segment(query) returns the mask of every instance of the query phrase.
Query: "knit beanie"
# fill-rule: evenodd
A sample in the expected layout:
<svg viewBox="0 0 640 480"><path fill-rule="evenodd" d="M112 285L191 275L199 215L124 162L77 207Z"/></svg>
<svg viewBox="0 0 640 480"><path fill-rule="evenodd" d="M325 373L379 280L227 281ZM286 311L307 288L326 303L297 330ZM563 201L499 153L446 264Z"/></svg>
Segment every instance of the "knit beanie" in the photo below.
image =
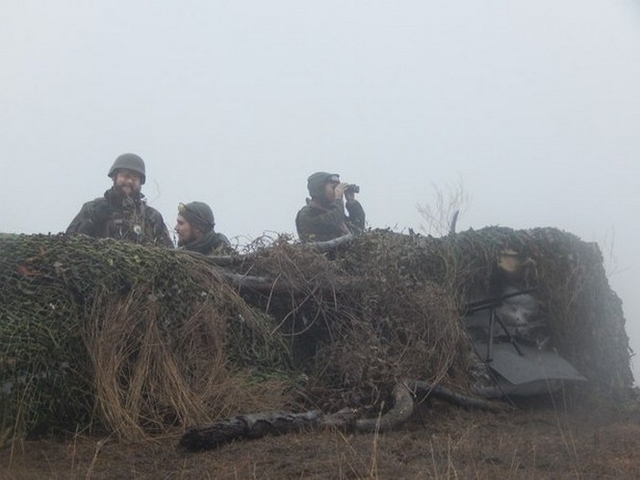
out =
<svg viewBox="0 0 640 480"><path fill-rule="evenodd" d="M196 228L204 233L210 232L215 226L214 216L212 210L206 203L196 201L185 204L179 204L179 213L192 227Z"/></svg>

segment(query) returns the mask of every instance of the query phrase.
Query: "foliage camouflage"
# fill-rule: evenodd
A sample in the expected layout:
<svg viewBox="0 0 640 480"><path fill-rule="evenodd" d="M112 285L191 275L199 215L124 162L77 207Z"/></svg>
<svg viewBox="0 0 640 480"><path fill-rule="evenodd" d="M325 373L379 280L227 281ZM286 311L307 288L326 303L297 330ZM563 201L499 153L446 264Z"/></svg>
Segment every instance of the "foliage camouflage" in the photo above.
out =
<svg viewBox="0 0 640 480"><path fill-rule="evenodd" d="M232 358L239 374L251 375L257 364L270 371L286 363L287 348L265 323L266 317L245 304L235 291L207 265L190 256L178 256L161 249L143 247L108 239L37 235L1 239L2 287L0 291L0 381L3 431L29 431L37 427L71 430L88 427L105 428L126 437L136 436L138 427L157 430L169 424L202 421L235 407L244 408L236 390L226 391L232 385L227 379L227 358ZM226 344L225 339L243 337L256 338L248 349L240 342ZM227 328L234 329L234 335L226 336Z"/></svg>
<svg viewBox="0 0 640 480"><path fill-rule="evenodd" d="M574 235L554 228L540 228L518 231L507 228L489 227L477 231L471 230L441 238L425 237L418 235L402 235L387 231L379 231L373 236L360 236L353 244L344 260L350 273L361 276L368 276L372 270L384 276L391 270L403 278L405 284L419 286L432 282L443 287L458 305L478 295L491 295L491 282L497 257L505 250L513 250L535 261L537 273L535 296L543 303L549 319L555 348L593 382L589 387L609 396L622 392L634 382L630 367L630 351L621 301L609 286L600 250L596 244L584 242ZM365 261L374 257L377 261Z"/></svg>
<svg viewBox="0 0 640 480"><path fill-rule="evenodd" d="M589 388L611 399L627 390L633 381L629 364L630 354L620 301L608 285L599 248L568 233L549 228L521 231L492 227L438 238L376 230L356 237L350 245L325 255L282 236L272 240L259 239L245 256L222 269L203 256L77 236L0 236L0 389L3 431L21 433L43 425L60 429L103 428L131 438L172 425L183 425L258 410L308 405L332 412L345 406L369 406L377 412L400 378L422 379L469 391L469 341L460 320L465 303L476 296L490 294L496 259L503 250L512 249L534 259L537 269L537 297L545 306L550 317L554 348L590 379ZM273 278L267 289L251 288L229 282L229 273Z"/></svg>

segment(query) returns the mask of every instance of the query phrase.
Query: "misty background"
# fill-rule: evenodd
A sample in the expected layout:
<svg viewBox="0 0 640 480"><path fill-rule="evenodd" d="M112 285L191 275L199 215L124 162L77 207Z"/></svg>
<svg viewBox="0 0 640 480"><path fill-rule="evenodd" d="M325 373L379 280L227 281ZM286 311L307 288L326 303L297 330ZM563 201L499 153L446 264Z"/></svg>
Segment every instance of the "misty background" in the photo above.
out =
<svg viewBox="0 0 640 480"><path fill-rule="evenodd" d="M294 216L306 199L306 177L317 169L340 173L343 180L359 184L369 226L425 233L426 223L417 205L434 205L438 194L462 187L470 199L458 223L458 231L496 224L517 229L553 226L600 244L612 287L622 299L632 348L640 352L640 296L635 292L640 276L640 254L637 247L640 198L640 9L637 1L583 0L516 2L506 0L441 2L431 1L205 1L37 0L21 2L2 1L0 24L0 164L4 181L0 193L0 232L43 233L64 231L84 202L102 195L111 185L106 172L119 153L136 152L147 162L147 182L142 191L173 230L178 203L199 200L213 206L217 229L241 246L264 234L295 233Z"/></svg>

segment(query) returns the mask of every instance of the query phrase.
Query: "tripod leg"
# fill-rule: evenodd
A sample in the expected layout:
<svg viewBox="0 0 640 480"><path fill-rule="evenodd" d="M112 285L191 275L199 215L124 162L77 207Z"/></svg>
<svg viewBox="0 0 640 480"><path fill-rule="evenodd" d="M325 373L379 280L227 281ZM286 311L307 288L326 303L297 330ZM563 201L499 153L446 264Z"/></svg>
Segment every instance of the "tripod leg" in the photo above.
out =
<svg viewBox="0 0 640 480"><path fill-rule="evenodd" d="M493 331L494 327L495 316L493 307L490 309L489 328L489 334L487 346L486 362L492 362L492 350L494 335Z"/></svg>
<svg viewBox="0 0 640 480"><path fill-rule="evenodd" d="M509 339L511 343L517 351L520 356L523 356L523 353L514 337L511 334L506 327L504 323L497 313L496 315L495 313L495 318L498 322ZM492 318L494 314L492 309L492 311Z"/></svg>

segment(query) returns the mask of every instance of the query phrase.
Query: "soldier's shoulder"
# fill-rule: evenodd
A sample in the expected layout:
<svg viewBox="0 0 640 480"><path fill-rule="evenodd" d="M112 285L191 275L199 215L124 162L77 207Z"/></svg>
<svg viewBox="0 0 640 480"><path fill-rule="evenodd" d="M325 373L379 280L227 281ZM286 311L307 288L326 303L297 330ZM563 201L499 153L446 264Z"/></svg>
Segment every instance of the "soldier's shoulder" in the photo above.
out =
<svg viewBox="0 0 640 480"><path fill-rule="evenodd" d="M162 215L158 210L153 207L146 205L145 208L145 214L151 218L158 219L162 220L163 219Z"/></svg>
<svg viewBox="0 0 640 480"><path fill-rule="evenodd" d="M227 236L222 233L218 232L216 232L217 243L223 245L227 246L231 246L231 243Z"/></svg>
<svg viewBox="0 0 640 480"><path fill-rule="evenodd" d="M299 210L297 215L300 216L307 216L313 214L315 210L312 206L308 205L305 205Z"/></svg>
<svg viewBox="0 0 640 480"><path fill-rule="evenodd" d="M84 203L82 207L84 208L82 209L90 209L99 205L105 204L109 202L103 197L98 197Z"/></svg>

